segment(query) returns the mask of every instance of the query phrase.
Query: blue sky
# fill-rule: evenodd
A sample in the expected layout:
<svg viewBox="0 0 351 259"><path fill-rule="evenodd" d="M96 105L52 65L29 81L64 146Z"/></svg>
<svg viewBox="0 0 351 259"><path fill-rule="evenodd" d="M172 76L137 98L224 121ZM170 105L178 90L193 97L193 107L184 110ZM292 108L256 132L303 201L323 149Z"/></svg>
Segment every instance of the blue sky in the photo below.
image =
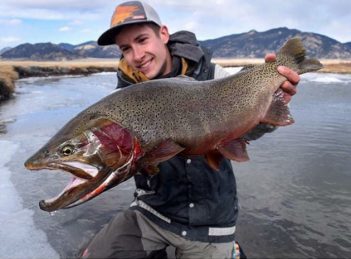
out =
<svg viewBox="0 0 351 259"><path fill-rule="evenodd" d="M319 33L335 39L341 42L351 42L351 1L347 0L265 0L218 0L214 1L194 0L149 0L148 2L157 10L163 23L168 26L170 32L185 29L195 32L198 38L202 40L215 38L226 35L246 32L252 30L262 31L279 27L286 27L303 31ZM102 32L108 28L111 16L115 6L122 1L80 0L0 0L0 49L7 46L13 47L26 42L33 43L44 42L77 44L91 40L96 40Z"/></svg>

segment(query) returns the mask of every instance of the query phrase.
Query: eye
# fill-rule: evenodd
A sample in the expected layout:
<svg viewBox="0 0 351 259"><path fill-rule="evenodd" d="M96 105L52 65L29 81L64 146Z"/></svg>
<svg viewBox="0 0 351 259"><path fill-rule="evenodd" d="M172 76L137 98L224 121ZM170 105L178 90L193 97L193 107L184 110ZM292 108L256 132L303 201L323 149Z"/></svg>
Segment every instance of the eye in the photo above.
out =
<svg viewBox="0 0 351 259"><path fill-rule="evenodd" d="M74 147L71 145L67 145L65 146L61 149L61 153L65 156L68 156L73 154L74 152Z"/></svg>
<svg viewBox="0 0 351 259"><path fill-rule="evenodd" d="M127 47L122 47L120 48L121 52L125 54L126 53L130 50L130 47L125 46Z"/></svg>
<svg viewBox="0 0 351 259"><path fill-rule="evenodd" d="M140 38L138 42L141 43L143 43L147 41L147 37L142 37L144 38Z"/></svg>

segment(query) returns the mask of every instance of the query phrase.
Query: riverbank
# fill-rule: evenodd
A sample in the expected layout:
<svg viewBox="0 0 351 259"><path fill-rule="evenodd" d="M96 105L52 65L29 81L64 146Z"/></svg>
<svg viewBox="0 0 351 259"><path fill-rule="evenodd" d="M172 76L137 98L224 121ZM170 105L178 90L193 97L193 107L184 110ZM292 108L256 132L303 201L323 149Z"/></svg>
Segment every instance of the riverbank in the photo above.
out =
<svg viewBox="0 0 351 259"><path fill-rule="evenodd" d="M116 60L105 59L82 59L84 60L64 61L30 61L8 60L0 60L0 101L10 98L15 89L15 80L28 77L44 77L49 76L72 75L85 75L102 72L112 72L117 70L117 64Z"/></svg>
<svg viewBox="0 0 351 259"><path fill-rule="evenodd" d="M0 60L0 101L10 98L15 89L15 82L17 79L29 77L39 77L65 75L85 75L102 72L112 72L116 71L118 62L114 59L81 59L83 60L63 61L34 61ZM345 73L343 74L351 73L351 60L321 60L324 66L324 68L319 72L330 73ZM261 64L263 60L261 59L213 59L213 62L224 67L240 67L252 64Z"/></svg>

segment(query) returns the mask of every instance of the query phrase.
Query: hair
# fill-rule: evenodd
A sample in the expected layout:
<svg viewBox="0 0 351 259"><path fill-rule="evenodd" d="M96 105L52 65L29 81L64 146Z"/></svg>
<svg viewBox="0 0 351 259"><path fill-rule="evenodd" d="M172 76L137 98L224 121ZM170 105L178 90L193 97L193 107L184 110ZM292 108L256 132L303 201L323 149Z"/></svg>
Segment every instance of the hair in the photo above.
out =
<svg viewBox="0 0 351 259"><path fill-rule="evenodd" d="M160 28L161 28L158 24L154 23L145 23L145 25L149 26L154 32L158 38L159 36L160 38Z"/></svg>

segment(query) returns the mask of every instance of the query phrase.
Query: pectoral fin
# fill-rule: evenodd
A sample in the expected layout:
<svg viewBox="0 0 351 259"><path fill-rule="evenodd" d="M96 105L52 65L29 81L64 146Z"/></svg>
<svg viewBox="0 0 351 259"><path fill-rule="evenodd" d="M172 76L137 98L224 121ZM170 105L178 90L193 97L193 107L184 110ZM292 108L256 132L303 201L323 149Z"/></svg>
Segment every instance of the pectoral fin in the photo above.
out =
<svg viewBox="0 0 351 259"><path fill-rule="evenodd" d="M288 106L285 102L283 98L283 91L279 89L274 95L272 102L264 118L261 122L263 123L270 124L276 126L286 126L291 124L295 122L291 114Z"/></svg>
<svg viewBox="0 0 351 259"><path fill-rule="evenodd" d="M249 157L247 153L246 146L247 142L245 140L241 139L235 139L225 144L220 146L217 148L220 153L225 157L231 160L233 160L239 162L243 162L249 160Z"/></svg>
<svg viewBox="0 0 351 259"><path fill-rule="evenodd" d="M158 164L167 160L171 158L184 150L184 148L170 139L169 139L162 142L153 148L153 149L146 153L144 157L139 160L139 164L140 164L144 171L150 174L155 174L159 172L159 170L157 166Z"/></svg>

